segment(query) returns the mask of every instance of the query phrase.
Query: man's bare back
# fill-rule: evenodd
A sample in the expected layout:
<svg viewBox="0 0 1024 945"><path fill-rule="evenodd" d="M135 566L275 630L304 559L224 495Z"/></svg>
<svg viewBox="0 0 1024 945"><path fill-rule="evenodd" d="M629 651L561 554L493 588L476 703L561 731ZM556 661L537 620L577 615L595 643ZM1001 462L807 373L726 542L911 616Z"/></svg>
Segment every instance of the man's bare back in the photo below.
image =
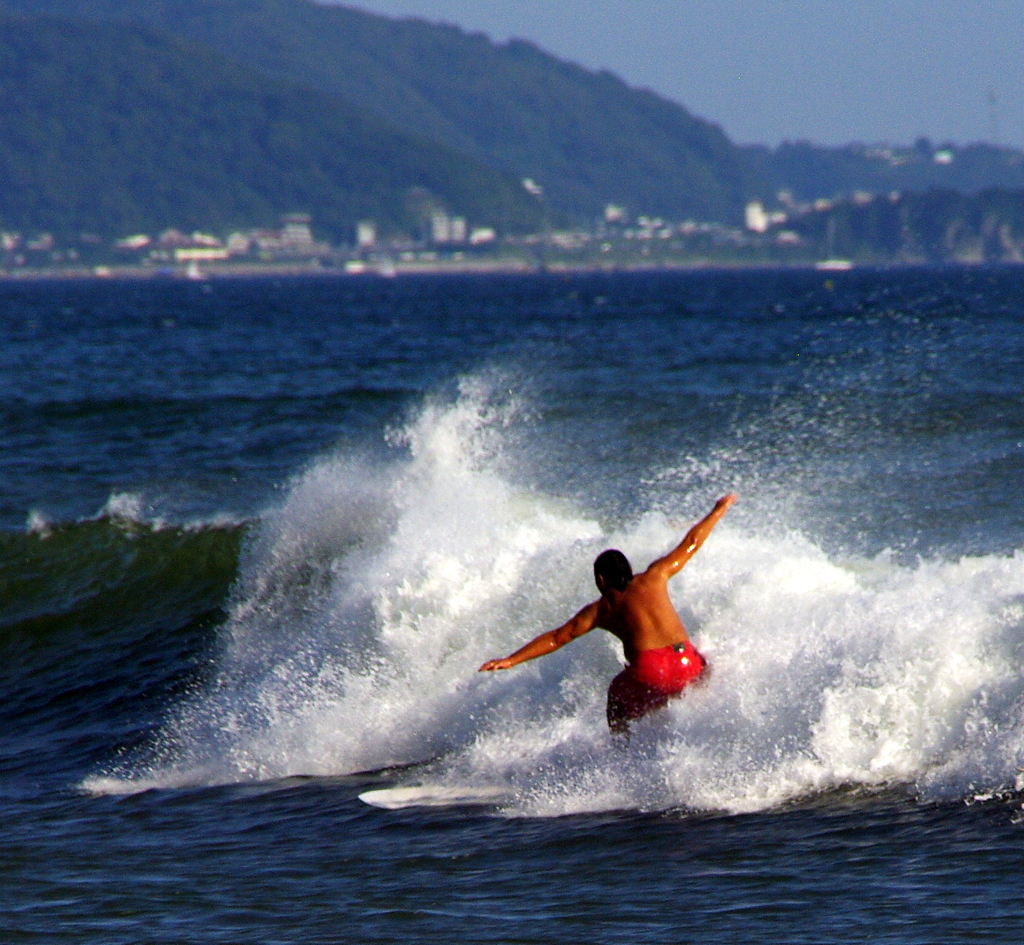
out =
<svg viewBox="0 0 1024 945"><path fill-rule="evenodd" d="M669 598L666 578L658 574L647 571L634 577L623 591L608 589L597 602L598 608L594 625L608 631L621 640L627 662L634 662L638 653L688 641L687 633Z"/></svg>
<svg viewBox="0 0 1024 945"><path fill-rule="evenodd" d="M606 551L595 562L595 579L602 596L585 607L559 628L542 634L506 658L490 660L480 667L480 672L507 669L520 663L553 652L596 627L607 630L622 641L629 668L613 682L609 695L609 723L613 731L623 731L626 719L635 719L682 689L679 680L692 673L699 659L697 674L704 668L704 660L692 647L685 629L669 598L667 583L697 551L736 498L734 493L720 498L709 514L692 528L677 547L635 577L621 552ZM664 700L658 695L643 699L638 686L666 693ZM682 676L674 663L667 668L656 665L667 658L683 664ZM671 681L665 672L678 677Z"/></svg>

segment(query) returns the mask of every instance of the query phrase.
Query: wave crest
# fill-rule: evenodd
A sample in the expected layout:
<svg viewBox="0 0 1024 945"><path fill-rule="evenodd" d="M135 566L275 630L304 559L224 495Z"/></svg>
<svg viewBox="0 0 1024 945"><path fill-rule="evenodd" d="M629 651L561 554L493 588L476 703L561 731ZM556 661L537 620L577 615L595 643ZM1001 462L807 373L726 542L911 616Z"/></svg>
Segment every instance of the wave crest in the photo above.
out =
<svg viewBox="0 0 1024 945"><path fill-rule="evenodd" d="M326 458L295 480L281 506L267 514L244 559L216 684L185 704L166 728L158 757L85 784L97 791L353 772L436 758L430 776L450 783L511 786L521 813L553 814L614 808L756 810L845 785L903 785L948 797L1011 786L1024 756L1024 554L899 563L892 554L841 561L778 520L752 528L740 505L670 588L684 621L713 666L712 679L636 725L627 751L612 745L604 723L604 690L621 663L620 648L607 634L594 633L552 656L505 673L478 675L477 666L561 622L594 597L590 563L603 546L616 545L642 566L678 541L680 528L657 509L671 506L654 479L648 512L607 530L590 513L533 490L526 451L511 451L518 408L485 383L471 382L451 402L431 401L392 439L396 455L383 464L343 455ZM722 469L696 488L701 497L717 486Z"/></svg>

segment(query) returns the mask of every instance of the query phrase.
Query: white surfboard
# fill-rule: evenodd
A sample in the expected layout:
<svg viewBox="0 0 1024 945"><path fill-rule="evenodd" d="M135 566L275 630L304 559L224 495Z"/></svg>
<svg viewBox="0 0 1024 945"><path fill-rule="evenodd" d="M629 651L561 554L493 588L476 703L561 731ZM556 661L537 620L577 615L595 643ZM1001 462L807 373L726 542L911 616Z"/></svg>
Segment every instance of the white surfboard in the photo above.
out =
<svg viewBox="0 0 1024 945"><path fill-rule="evenodd" d="M359 799L369 805L383 809L392 810L414 807L440 807L474 805L498 805L511 799L512 795L508 789L492 787L453 786L441 785L417 785L419 786L397 787L367 791L359 795Z"/></svg>

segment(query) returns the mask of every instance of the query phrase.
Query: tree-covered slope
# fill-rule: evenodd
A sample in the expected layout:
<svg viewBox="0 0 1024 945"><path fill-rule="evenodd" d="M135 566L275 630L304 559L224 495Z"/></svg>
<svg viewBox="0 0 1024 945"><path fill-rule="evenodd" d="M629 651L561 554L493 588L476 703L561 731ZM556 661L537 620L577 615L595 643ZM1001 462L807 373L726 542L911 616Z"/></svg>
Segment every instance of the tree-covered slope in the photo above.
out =
<svg viewBox="0 0 1024 945"><path fill-rule="evenodd" d="M8 6L27 11L138 22L207 44L232 58L268 74L304 84L356 104L411 133L424 136L518 178L531 177L543 186L548 204L557 211L583 217L599 213L607 202L623 203L635 212L729 220L739 219L746 194L742 156L717 126L694 118L681 107L646 91L632 89L611 74L594 72L561 61L522 41L497 45L484 36L416 20L394 20L343 7L322 5L306 0L3 0Z"/></svg>
<svg viewBox="0 0 1024 945"><path fill-rule="evenodd" d="M882 194L897 191L925 192L937 189L976 193L994 188L1024 189L1024 153L979 142L961 148L954 145L935 146L926 139L921 139L913 146L899 148L853 144L841 147L823 147L804 142L785 143L773 149L755 146L743 149L748 168L751 191L767 197L781 189L790 190L799 200L847 194L859 191Z"/></svg>
<svg viewBox="0 0 1024 945"><path fill-rule="evenodd" d="M402 217L399 194L418 173L422 185L441 191L448 206L475 219L500 223L536 219L542 207L527 204L517 182L529 176L542 185L549 218L593 219L609 203L623 204L633 213L739 222L747 199L771 200L783 189L803 200L854 193L941 189L975 192L994 187L1024 187L1024 154L981 144L958 149L952 161L937 161L935 148L903 148L887 157L884 149L862 147L824 148L799 142L774 148L735 146L718 128L651 92L633 89L609 73L595 72L561 61L524 42L495 43L483 35L413 19L397 20L311 0L0 0L0 5L34 15L56 14L79 21L140 25L219 52L254 89L262 76L320 92L300 102L308 118L326 121L323 132L303 132L317 156L306 169L314 177L335 182L350 196L344 199L320 189L305 202L347 221L362 206L367 214L393 221ZM352 164L350 135L330 131L349 121L368 129L370 137L380 142L400 132L420 142L363 149L373 160ZM263 190L236 182L217 197L218 207L277 208L279 190L268 204ZM207 182L200 174L188 188L192 200L165 200L163 206L192 207ZM205 83L207 111L219 114L213 78ZM122 189L103 198L112 205L125 203L123 181L110 179L109 186ZM274 166L293 162L278 150L260 159ZM135 187L135 200L149 200L155 212L160 198ZM335 142L321 154L312 140Z"/></svg>
<svg viewBox="0 0 1024 945"><path fill-rule="evenodd" d="M410 136L361 109L327 95L267 77L221 55L149 29L122 24L76 23L49 17L25 17L0 10L0 228L115 234L173 226L219 228L276 224L282 212L311 211L319 227L341 238L358 218L371 217L390 227L410 226L411 194L431 193L438 204L478 222L528 229L538 226L539 210L516 181L435 143Z"/></svg>

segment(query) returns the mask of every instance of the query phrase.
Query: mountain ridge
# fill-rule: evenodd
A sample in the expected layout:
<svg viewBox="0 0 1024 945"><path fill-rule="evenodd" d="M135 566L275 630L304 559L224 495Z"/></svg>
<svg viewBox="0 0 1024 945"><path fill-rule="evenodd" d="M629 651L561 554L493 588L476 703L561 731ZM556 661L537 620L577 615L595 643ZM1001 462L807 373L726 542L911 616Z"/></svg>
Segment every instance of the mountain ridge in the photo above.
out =
<svg viewBox="0 0 1024 945"><path fill-rule="evenodd" d="M0 0L0 7L30 18L50 16L114 30L147 29L207 55L244 70L248 84L287 91L295 108L304 96L317 107L304 109L303 136L318 159L305 167L312 177L334 177L332 187L306 185L303 199L334 234L350 226L358 208L390 227L410 226L409 188L426 187L446 209L510 229L592 223L610 203L625 207L629 214L741 224L748 200L778 205L781 194L798 202L868 192L955 190L974 193L995 187L1024 189L1024 154L981 144L960 148L920 141L913 147L888 149L858 145L828 148L797 141L774 147L734 144L719 127L649 90L633 88L608 71L596 71L559 59L523 39L497 43L487 36L415 18L392 19L345 6L293 0ZM344 151L346 146L336 133L342 112L372 130L369 139L392 142L391 148L370 144L349 151L344 174L331 159L319 137ZM273 201L240 195L227 167L214 184L241 207L249 203L265 218ZM252 122L244 126L250 139L266 137ZM522 190L524 177L540 185L530 196ZM281 172L279 149L266 166ZM205 197L210 206L226 203L211 191ZM154 88L147 98L163 102L166 93ZM320 132L317 117L333 116ZM139 118L140 128L161 120ZM360 185L376 196L355 193Z"/></svg>
<svg viewBox="0 0 1024 945"><path fill-rule="evenodd" d="M0 226L16 229L42 229L65 233L93 228L107 235L175 226L188 228L275 225L282 214L297 211L315 212L317 225L337 238L348 239L355 220L371 216L387 229L415 225L409 194L479 221L522 230L537 228L540 211L515 180L429 141L414 138L350 104L303 87L271 79L217 53L145 27L78 22L51 16L28 17L0 9L0 175L7 183L0 191Z"/></svg>
<svg viewBox="0 0 1024 945"><path fill-rule="evenodd" d="M558 59L521 39L498 45L483 35L415 19L395 20L336 5L327 6L299 0L5 0L8 7L26 12L141 23L209 46L268 75L291 80L365 108L386 121L463 153L515 178L531 177L543 187L546 204L552 211L579 219L592 218L610 202L680 218L741 220L745 174L738 152L719 127L691 116L684 108L648 91L633 89L609 72L597 73Z"/></svg>

